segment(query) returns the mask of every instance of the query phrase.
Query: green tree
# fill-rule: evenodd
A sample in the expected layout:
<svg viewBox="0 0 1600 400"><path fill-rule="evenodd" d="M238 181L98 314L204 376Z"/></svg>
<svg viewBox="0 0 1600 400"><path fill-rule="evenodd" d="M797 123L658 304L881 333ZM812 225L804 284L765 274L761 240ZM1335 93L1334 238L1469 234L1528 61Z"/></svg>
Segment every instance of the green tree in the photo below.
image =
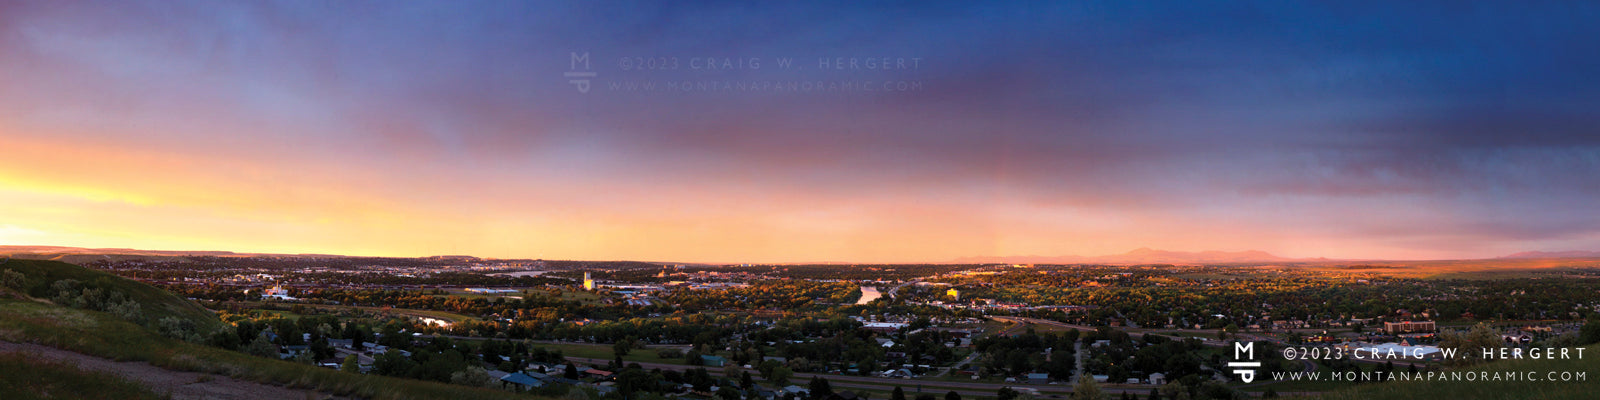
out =
<svg viewBox="0 0 1600 400"><path fill-rule="evenodd" d="M493 381L484 368L476 366L470 366L465 369L451 374L450 383L458 385L476 387L488 387L492 386Z"/></svg>
<svg viewBox="0 0 1600 400"><path fill-rule="evenodd" d="M828 380L819 376L813 376L808 385L810 399L822 399L832 396L834 393Z"/></svg>
<svg viewBox="0 0 1600 400"><path fill-rule="evenodd" d="M352 354L345 357L341 365L340 370L344 372L359 373L360 371L358 356Z"/></svg>
<svg viewBox="0 0 1600 400"><path fill-rule="evenodd" d="M756 369L761 375L763 377L771 380L769 376L771 370L782 365L783 364L775 360L765 360L756 365Z"/></svg>
<svg viewBox="0 0 1600 400"><path fill-rule="evenodd" d="M740 391L731 386L721 386L715 394L718 399L725 400L738 400L742 397Z"/></svg>
<svg viewBox="0 0 1600 400"><path fill-rule="evenodd" d="M1020 393L1008 387L1002 387L997 391L996 396L996 400L1015 400L1020 394Z"/></svg>
<svg viewBox="0 0 1600 400"><path fill-rule="evenodd" d="M246 353L260 357L278 359L278 352L276 346L268 339L266 335L262 334L257 336L250 344L246 346Z"/></svg>
<svg viewBox="0 0 1600 400"><path fill-rule="evenodd" d="M944 397L944 400L961 400L961 395L952 389L951 391L948 391Z"/></svg>
<svg viewBox="0 0 1600 400"><path fill-rule="evenodd" d="M1191 398L1188 389L1184 384L1178 380L1173 380L1161 387L1162 393L1164 393L1167 399L1172 400L1190 400Z"/></svg>
<svg viewBox="0 0 1600 400"><path fill-rule="evenodd" d="M403 356L399 351L388 351L377 356L374 362L372 372L379 375L403 377L414 375L413 370L419 369L420 365L415 361Z"/></svg>
<svg viewBox="0 0 1600 400"><path fill-rule="evenodd" d="M1083 374L1074 387L1072 398L1075 400L1103 400L1103 395L1098 385L1091 376L1087 374Z"/></svg>
<svg viewBox="0 0 1600 400"><path fill-rule="evenodd" d="M786 386L790 383L789 379L794 375L793 371L789 368L785 366L777 366L772 369L770 374L763 374L764 378L771 382L776 386Z"/></svg>
<svg viewBox="0 0 1600 400"><path fill-rule="evenodd" d="M1578 337L1578 341L1580 345L1584 345L1596 343L1600 343L1600 315L1590 317L1580 329Z"/></svg>
<svg viewBox="0 0 1600 400"><path fill-rule="evenodd" d="M634 345L633 339L631 336L622 340L618 340L613 346L614 353L618 357L625 356L629 354Z"/></svg>
<svg viewBox="0 0 1600 400"><path fill-rule="evenodd" d="M629 396L635 393L655 391L656 381L649 373L637 368L626 368L616 375L616 385L619 392L625 396Z"/></svg>
<svg viewBox="0 0 1600 400"><path fill-rule="evenodd" d="M1501 338L1487 325L1483 323L1478 323L1465 332L1444 332L1440 334L1441 339L1439 347L1444 348L1456 348L1464 357L1457 359L1444 361L1449 365L1468 365L1485 361L1479 358L1485 349L1498 348Z"/></svg>
<svg viewBox="0 0 1600 400"><path fill-rule="evenodd" d="M240 338L231 326L225 325L215 330L207 339L207 344L217 347L230 350L238 350L242 344Z"/></svg>
<svg viewBox="0 0 1600 400"><path fill-rule="evenodd" d="M18 290L23 289L23 285L25 284L25 278L24 274L8 268L3 271L0 275L0 284L7 288Z"/></svg>
<svg viewBox="0 0 1600 400"><path fill-rule="evenodd" d="M164 336L191 342L198 342L200 338L194 331L195 329L193 321L174 316L171 316L160 319L157 323L157 331Z"/></svg>
<svg viewBox="0 0 1600 400"><path fill-rule="evenodd" d="M896 385L891 394L890 400L907 400L904 392L902 387Z"/></svg>

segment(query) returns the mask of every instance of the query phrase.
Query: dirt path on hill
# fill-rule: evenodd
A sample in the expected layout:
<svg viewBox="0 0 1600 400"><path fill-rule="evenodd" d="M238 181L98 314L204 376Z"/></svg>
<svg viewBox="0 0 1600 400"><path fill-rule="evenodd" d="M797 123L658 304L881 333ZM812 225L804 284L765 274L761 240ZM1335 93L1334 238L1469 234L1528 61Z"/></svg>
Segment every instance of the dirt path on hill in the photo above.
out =
<svg viewBox="0 0 1600 400"><path fill-rule="evenodd" d="M144 362L121 362L40 345L0 341L0 353L19 352L75 365L84 370L110 373L140 384L159 394L170 394L173 399L189 400L276 399L322 399L330 396L313 391L289 389L285 387L246 381L224 376L202 373L167 370Z"/></svg>

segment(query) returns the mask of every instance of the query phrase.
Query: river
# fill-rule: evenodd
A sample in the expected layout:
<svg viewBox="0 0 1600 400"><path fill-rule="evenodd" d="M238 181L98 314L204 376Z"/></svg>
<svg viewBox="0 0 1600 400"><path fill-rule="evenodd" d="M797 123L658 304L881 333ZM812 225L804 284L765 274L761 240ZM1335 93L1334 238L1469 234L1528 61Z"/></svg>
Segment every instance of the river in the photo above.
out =
<svg viewBox="0 0 1600 400"><path fill-rule="evenodd" d="M864 305L883 296L876 287L862 286L860 288L862 295L858 301L854 304L860 305Z"/></svg>

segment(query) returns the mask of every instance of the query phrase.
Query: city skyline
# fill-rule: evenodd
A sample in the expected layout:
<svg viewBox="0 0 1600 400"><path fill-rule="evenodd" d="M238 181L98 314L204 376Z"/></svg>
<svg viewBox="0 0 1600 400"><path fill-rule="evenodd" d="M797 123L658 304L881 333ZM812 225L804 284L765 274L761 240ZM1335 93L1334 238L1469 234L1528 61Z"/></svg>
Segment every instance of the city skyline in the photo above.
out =
<svg viewBox="0 0 1600 400"><path fill-rule="evenodd" d="M947 262L964 257L1104 255L1143 247L1183 251L1262 251L1291 258L1398 259L1490 258L1525 251L1600 250L1600 135L1596 133L1600 56L1600 9L1588 4L1411 6L1382 3L1209 5L1163 2L901 8L850 4L579 7L577 3L364 6L356 3L187 4L111 3L6 3L0 9L0 187L0 244L391 256L466 254L482 257L703 262ZM592 79L582 91L573 77Z"/></svg>

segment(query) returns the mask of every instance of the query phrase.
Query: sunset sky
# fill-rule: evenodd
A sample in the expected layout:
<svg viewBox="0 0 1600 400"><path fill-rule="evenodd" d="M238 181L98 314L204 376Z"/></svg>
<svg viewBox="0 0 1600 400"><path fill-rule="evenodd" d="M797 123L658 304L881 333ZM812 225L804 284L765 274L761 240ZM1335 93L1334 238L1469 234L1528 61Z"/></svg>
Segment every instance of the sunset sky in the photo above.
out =
<svg viewBox="0 0 1600 400"><path fill-rule="evenodd" d="M912 7L812 2L787 5L690 5L696 2L103 2L5 1L0 13L0 244L404 256L467 254L487 257L728 262L945 261L971 256L1110 254L1145 246L1173 250L1261 250L1292 257L1425 259L1491 257L1526 250L1600 250L1600 23L1600 5L1583 2L1449 2L1411 6L1387 2L1078 2ZM587 93L569 81L569 72L593 72Z"/></svg>

